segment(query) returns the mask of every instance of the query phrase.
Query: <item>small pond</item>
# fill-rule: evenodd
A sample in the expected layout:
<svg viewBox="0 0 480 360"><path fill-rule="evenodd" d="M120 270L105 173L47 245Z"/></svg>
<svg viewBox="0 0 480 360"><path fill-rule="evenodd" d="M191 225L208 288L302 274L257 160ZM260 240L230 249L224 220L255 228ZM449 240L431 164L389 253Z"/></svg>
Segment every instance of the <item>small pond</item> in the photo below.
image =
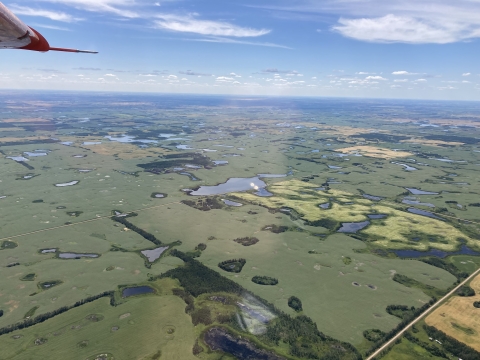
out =
<svg viewBox="0 0 480 360"><path fill-rule="evenodd" d="M75 253L71 253L67 252L65 253L59 253L58 257L64 259L76 259L84 257L92 258L96 258L100 256L97 254L91 254Z"/></svg>
<svg viewBox="0 0 480 360"><path fill-rule="evenodd" d="M225 165L229 163L228 161L224 160L215 160L217 161L213 161L214 165Z"/></svg>
<svg viewBox="0 0 480 360"><path fill-rule="evenodd" d="M101 140L100 142L98 141L87 141L82 143L84 144L82 145L97 145L101 144Z"/></svg>
<svg viewBox="0 0 480 360"><path fill-rule="evenodd" d="M202 186L197 190L190 193L190 195L197 196L215 195L236 192L261 189L266 187L266 183L261 180L257 177L253 177L251 178L231 178L227 180L227 182L214 186Z"/></svg>
<svg viewBox="0 0 480 360"><path fill-rule="evenodd" d="M9 156L11 157L6 157L7 159L11 159L15 161L20 162L29 161L28 159L22 156Z"/></svg>
<svg viewBox="0 0 480 360"><path fill-rule="evenodd" d="M55 248L51 248L53 249L47 249L41 250L42 255L43 254L50 253L54 253L58 250Z"/></svg>
<svg viewBox="0 0 480 360"><path fill-rule="evenodd" d="M168 249L168 245L167 247L159 247L154 249L148 250L144 250L140 252L149 260L149 262L153 262L159 258L162 254L164 252Z"/></svg>
<svg viewBox="0 0 480 360"><path fill-rule="evenodd" d="M416 195L437 195L440 193L436 192L433 192L420 190L415 188L406 188L411 194Z"/></svg>
<svg viewBox="0 0 480 360"><path fill-rule="evenodd" d="M229 200L225 199L222 199L222 200L227 206L231 206L238 207L243 206L243 204Z"/></svg>
<svg viewBox="0 0 480 360"><path fill-rule="evenodd" d="M211 328L205 333L204 338L205 343L214 351L217 350L232 355L235 359L244 360L252 359L259 360L282 360L282 358L265 350L257 348L253 343L245 339L234 337L225 330L221 328Z"/></svg>
<svg viewBox="0 0 480 360"><path fill-rule="evenodd" d="M383 197L375 196L367 194L363 194L362 196L367 199L370 200L375 201L379 201L383 199Z"/></svg>
<svg viewBox="0 0 480 360"><path fill-rule="evenodd" d="M206 149L202 149L203 151L208 152L216 152L219 150Z"/></svg>
<svg viewBox="0 0 480 360"><path fill-rule="evenodd" d="M403 202L401 203L411 205L424 206L434 208L435 206L434 204L421 202L417 200L413 200L405 199L401 201Z"/></svg>
<svg viewBox="0 0 480 360"><path fill-rule="evenodd" d="M436 219L443 220L443 219L430 212L414 208L408 208L407 211L411 213L428 217Z"/></svg>
<svg viewBox="0 0 480 360"><path fill-rule="evenodd" d="M338 231L338 232L349 233L354 233L366 227L370 224L370 221L365 221L361 222L343 223L342 222L342 226Z"/></svg>
<svg viewBox="0 0 480 360"><path fill-rule="evenodd" d="M122 297L127 297L144 294L153 293L154 293L154 289L148 286L139 286L137 287L133 287L125 288L122 292Z"/></svg>
<svg viewBox="0 0 480 360"><path fill-rule="evenodd" d="M428 251L408 250L400 250L392 251L398 256L404 258L417 258L427 256L435 256L440 258L444 258L448 256L455 255L471 255L476 256L480 255L480 253L473 250L469 248L465 245L462 245L461 249L456 252L448 252L436 249L432 249Z"/></svg>
<svg viewBox="0 0 480 360"><path fill-rule="evenodd" d="M341 169L342 167L341 166L327 165L329 169Z"/></svg>
<svg viewBox="0 0 480 360"><path fill-rule="evenodd" d="M195 149L193 148L188 145L183 144L181 145L177 145L176 148L182 150L191 150Z"/></svg>
<svg viewBox="0 0 480 360"><path fill-rule="evenodd" d="M111 141L123 143L129 143L138 142L146 144L151 143L158 143L158 141L154 140L139 139L135 139L135 137L134 136L124 135L123 136L117 137L109 136L104 136Z"/></svg>
<svg viewBox="0 0 480 360"><path fill-rule="evenodd" d="M287 176L287 174L258 174L256 175L260 178L282 178Z"/></svg>
<svg viewBox="0 0 480 360"><path fill-rule="evenodd" d="M406 171L413 171L418 170L418 169L407 164L399 163L392 163L398 165L403 166Z"/></svg>
<svg viewBox="0 0 480 360"><path fill-rule="evenodd" d="M203 169L203 166L188 164L186 164L185 167L191 169Z"/></svg>
<svg viewBox="0 0 480 360"><path fill-rule="evenodd" d="M328 202L326 203L320 204L319 207L323 209L329 209L330 205L330 203Z"/></svg>
<svg viewBox="0 0 480 360"><path fill-rule="evenodd" d="M65 183L60 183L54 185L57 187L62 187L71 186L75 185L79 183L79 181L75 180L73 181L72 181Z"/></svg>
<svg viewBox="0 0 480 360"><path fill-rule="evenodd" d="M269 197L274 195L268 191L264 188L259 189L257 192L254 193L254 194L261 197Z"/></svg>
<svg viewBox="0 0 480 360"><path fill-rule="evenodd" d="M49 154L45 152L24 152L24 154L30 157L37 157L46 156Z"/></svg>
<svg viewBox="0 0 480 360"><path fill-rule="evenodd" d="M367 216L371 219L382 219L387 217L387 215L385 214L368 214Z"/></svg>

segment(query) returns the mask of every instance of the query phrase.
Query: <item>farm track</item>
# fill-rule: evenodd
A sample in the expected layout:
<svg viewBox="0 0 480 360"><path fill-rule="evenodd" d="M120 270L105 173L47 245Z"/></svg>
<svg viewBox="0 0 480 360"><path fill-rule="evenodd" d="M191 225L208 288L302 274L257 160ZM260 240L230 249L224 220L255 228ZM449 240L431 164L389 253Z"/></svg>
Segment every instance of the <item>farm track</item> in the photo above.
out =
<svg viewBox="0 0 480 360"><path fill-rule="evenodd" d="M83 224L95 221L107 219L112 217L112 215L107 215L105 216L99 216L95 218L82 221L70 224L62 225L34 231L29 232L15 235L3 238L0 238L0 241L9 240L25 236L53 230L74 226ZM178 201L177 202L173 202L154 206L135 210L127 212L125 213L127 214L144 211L176 204L180 204L182 202Z"/></svg>
<svg viewBox="0 0 480 360"><path fill-rule="evenodd" d="M467 278L438 301L426 310L410 323L396 335L387 342L377 350L373 354L366 358L366 360L373 360L377 356L384 350L390 346L414 325L427 315L437 308L437 307L452 295L462 286L479 274L480 274L480 268L479 268Z"/></svg>

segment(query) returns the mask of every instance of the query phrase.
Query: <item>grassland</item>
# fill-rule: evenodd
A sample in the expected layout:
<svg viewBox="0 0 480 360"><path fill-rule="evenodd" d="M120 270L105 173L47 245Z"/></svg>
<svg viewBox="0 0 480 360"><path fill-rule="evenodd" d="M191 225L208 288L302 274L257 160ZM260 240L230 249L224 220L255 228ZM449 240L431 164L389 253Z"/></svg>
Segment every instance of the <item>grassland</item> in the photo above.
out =
<svg viewBox="0 0 480 360"><path fill-rule="evenodd" d="M304 315L311 316L323 333L354 344L363 350L372 345L362 337L363 330L378 329L387 332L401 320L384 311L391 304L420 307L429 300L429 289L444 291L457 280L452 274L422 262L395 258L389 251L400 249L459 249L462 240L472 250L479 250L480 231L478 199L480 195L477 128L443 128L454 124L479 125L472 114L458 113L458 120L440 119L423 111L420 116L439 126L425 128L409 118L419 118L415 110L402 110L398 119L390 119L390 110L358 104L352 109L342 104L346 115L333 115L332 110L250 105L185 105L184 100L161 100L145 95L136 99L114 100L110 97L95 96L81 102L24 100L3 103L10 112L0 114L0 131L8 130L0 140L0 244L9 244L0 250L0 264L4 281L0 282L0 327L21 321L30 311L41 315L90 296L131 284L141 284L183 264L179 258L166 255L148 267L138 252L154 244L110 219L112 210L139 213L128 220L166 244L181 240L176 249L198 256L197 260L294 316L299 315L287 305L292 294L302 301ZM0 336L0 346L19 359L35 356L34 350L43 357L58 353L58 357L86 359L105 350L116 357L154 359L157 349L162 351L161 359L192 358L191 348L205 326L197 322L202 312L185 316L185 304L167 293L157 296L130 299L116 308L109 307L104 299L78 308L23 331L23 339ZM273 197L259 197L248 192L218 196L240 202L245 205L202 211L180 203L193 198L181 190L222 183L232 177L253 177L259 174L290 174L285 178L264 178ZM142 171L147 165L181 152L198 152L212 160L228 160L228 165L186 170L200 180L194 181L170 167L159 175ZM146 318L148 314L164 319L175 318L183 329L182 342L156 340L162 330ZM387 218L374 220L354 237L335 233L342 222L368 221L368 214L386 214ZM80 322L93 312L105 315L104 320L58 336L47 335L66 324ZM404 339L389 358L429 358L420 348ZM480 266L480 257L473 255L455 255L445 259L469 274ZM107 140L105 136L124 134L157 141L144 147ZM56 253L38 253L45 248L62 252L95 253L99 258L72 260L59 259ZM218 268L218 262L241 258L247 259L241 273L228 273ZM416 196L415 200L432 206L402 204L408 187L439 193ZM444 221L413 214L406 211L410 205L446 217ZM475 328L451 308L456 332ZM201 297L194 302L201 308L203 303L225 316L224 306ZM276 286L263 286L250 281L255 276L267 276L279 280ZM255 237L259 240L250 246L239 245L234 239ZM227 357L205 350L199 357L210 360ZM86 346L72 334L87 334L93 331ZM60 285L41 289L38 284L61 280ZM394 281L395 273L412 280L404 284ZM25 156L30 160L22 164L6 157ZM275 225L286 231L274 234L264 228ZM53 186L74 180L80 181L76 186L57 187ZM363 198L363 193L383 197L378 202ZM49 339L42 345L31 345L41 335ZM25 152L45 151L47 156L27 156ZM166 198L151 198L152 193L167 194ZM398 162L414 167L416 171L407 171ZM204 251L195 251L200 242L206 244ZM177 149L178 144L191 146L192 150ZM318 204L331 203L329 209L319 209ZM365 115L357 120L357 109L363 109ZM118 316L130 312L129 319L119 320ZM119 323L133 319L135 324L124 326ZM380 249L386 257L375 256L374 250ZM100 145L83 145L90 141L102 141ZM120 324L118 332L108 330ZM187 162L178 165L186 169Z"/></svg>

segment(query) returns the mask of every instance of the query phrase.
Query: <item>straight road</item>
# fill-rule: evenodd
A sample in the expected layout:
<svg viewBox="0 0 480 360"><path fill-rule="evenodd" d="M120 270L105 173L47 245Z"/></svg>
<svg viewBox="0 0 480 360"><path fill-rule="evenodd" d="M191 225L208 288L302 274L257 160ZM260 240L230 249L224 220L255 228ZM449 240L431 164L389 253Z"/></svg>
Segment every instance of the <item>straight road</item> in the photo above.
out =
<svg viewBox="0 0 480 360"><path fill-rule="evenodd" d="M477 275L480 274L480 268L479 268L467 278L452 290L434 304L424 312L415 319L396 335L382 346L365 360L372 360L384 350L394 343L398 339L411 327L436 308L445 300L449 297L457 290L462 286L472 279Z"/></svg>

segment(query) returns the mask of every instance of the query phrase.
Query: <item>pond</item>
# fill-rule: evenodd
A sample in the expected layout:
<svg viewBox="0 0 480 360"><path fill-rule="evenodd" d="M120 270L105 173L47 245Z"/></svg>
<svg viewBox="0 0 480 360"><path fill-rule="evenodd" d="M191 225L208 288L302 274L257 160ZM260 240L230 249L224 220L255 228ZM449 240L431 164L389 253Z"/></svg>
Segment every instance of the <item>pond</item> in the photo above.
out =
<svg viewBox="0 0 480 360"><path fill-rule="evenodd" d="M227 180L227 182L213 186L202 186L197 190L190 193L190 195L197 196L216 195L220 194L224 194L234 192L238 192L250 190L256 190L261 189L266 187L266 183L261 180L257 177L250 178L231 178Z"/></svg>
<svg viewBox="0 0 480 360"><path fill-rule="evenodd" d="M363 194L362 196L367 199L370 200L375 201L379 201L383 199L383 197L375 196L367 194Z"/></svg>
<svg viewBox="0 0 480 360"><path fill-rule="evenodd" d="M329 209L330 205L330 203L328 202L326 203L320 204L319 207L323 209Z"/></svg>
<svg viewBox="0 0 480 360"><path fill-rule="evenodd" d="M261 197L269 197L274 195L268 191L264 188L260 188L262 189L258 189L260 190L254 193L254 194Z"/></svg>
<svg viewBox="0 0 480 360"><path fill-rule="evenodd" d="M329 169L341 169L342 167L341 166L327 165Z"/></svg>
<svg viewBox="0 0 480 360"><path fill-rule="evenodd" d="M73 145L73 142L69 141L64 141L66 142L61 142L59 143L66 146L70 146Z"/></svg>
<svg viewBox="0 0 480 360"><path fill-rule="evenodd" d="M387 217L387 215L385 214L368 214L367 216L371 219L382 219Z"/></svg>
<svg viewBox="0 0 480 360"><path fill-rule="evenodd" d="M194 165L190 164L186 164L185 166L186 168L195 169L203 169L203 166Z"/></svg>
<svg viewBox="0 0 480 360"><path fill-rule="evenodd" d="M456 252L447 252L440 250L436 249L432 249L428 251L408 250L400 250L392 251L398 256L404 258L416 258L428 256L433 256L437 257L442 258L453 255L471 255L476 256L480 255L480 253L473 250L469 248L465 245L462 245L461 249Z"/></svg>
<svg viewBox="0 0 480 360"><path fill-rule="evenodd" d="M287 176L287 174L258 174L256 175L260 178L282 178Z"/></svg>
<svg viewBox="0 0 480 360"><path fill-rule="evenodd" d="M418 169L407 164L401 163L392 162L392 164L394 164L398 165L403 166L406 171L413 171L418 170Z"/></svg>
<svg viewBox="0 0 480 360"><path fill-rule="evenodd" d="M235 358L241 360L253 359L258 360L284 360L280 357L263 349L258 349L253 343L243 338L238 338L233 336L224 329L215 327L210 329L205 333L204 338L205 343L214 351L218 350L231 355Z"/></svg>
<svg viewBox="0 0 480 360"><path fill-rule="evenodd" d="M89 254L75 253L71 253L67 252L65 253L61 253L57 256L60 258L65 259L78 259L84 257L92 258L96 258L100 256L97 254Z"/></svg>
<svg viewBox="0 0 480 360"><path fill-rule="evenodd" d="M20 162L29 161L28 159L22 156L9 156L11 157L6 157L7 159L11 159L15 161Z"/></svg>
<svg viewBox="0 0 480 360"><path fill-rule="evenodd" d="M428 217L440 220L444 220L443 219L430 212L414 208L408 208L407 211L411 213Z"/></svg>
<svg viewBox="0 0 480 360"><path fill-rule="evenodd" d="M403 199L402 202L404 204L412 205L423 206L434 208L436 206L430 203L424 203L417 200L415 200Z"/></svg>
<svg viewBox="0 0 480 360"><path fill-rule="evenodd" d="M139 139L135 139L135 136L125 135L123 135L119 137L109 136L104 136L111 141L123 143L129 143L138 142L147 144L150 143L158 143L158 141L154 140Z"/></svg>
<svg viewBox="0 0 480 360"><path fill-rule="evenodd" d="M208 152L216 152L219 150L206 149L202 149L203 151Z"/></svg>
<svg viewBox="0 0 480 360"><path fill-rule="evenodd" d="M122 297L127 297L139 295L143 294L154 293L154 289L148 286L136 286L138 287L133 287L125 288L122 292Z"/></svg>
<svg viewBox="0 0 480 360"><path fill-rule="evenodd" d="M437 195L440 193L436 192L433 192L420 190L415 188L404 188L407 190L412 194L415 195Z"/></svg>
<svg viewBox="0 0 480 360"><path fill-rule="evenodd" d="M184 175L190 177L191 180L193 181L197 181L200 180L193 175L193 174L186 172L179 172L180 175Z"/></svg>
<svg viewBox="0 0 480 360"><path fill-rule="evenodd" d="M222 200L227 206L231 206L238 207L243 206L243 204L229 200L225 199L222 199Z"/></svg>
<svg viewBox="0 0 480 360"><path fill-rule="evenodd" d="M46 156L49 154L45 152L24 152L24 154L30 157L35 157Z"/></svg>
<svg viewBox="0 0 480 360"><path fill-rule="evenodd" d="M181 145L177 145L176 148L182 150L191 150L195 149L193 148L188 145L183 144Z"/></svg>
<svg viewBox="0 0 480 360"><path fill-rule="evenodd" d="M87 141L82 143L84 144L82 145L97 145L101 144L101 140L100 142L98 141Z"/></svg>
<svg viewBox="0 0 480 360"><path fill-rule="evenodd" d="M338 232L347 233L355 233L360 230L366 227L370 224L370 221L364 221L362 222L342 223L342 227L338 230Z"/></svg>
<svg viewBox="0 0 480 360"><path fill-rule="evenodd" d="M72 181L65 183L60 183L54 185L57 187L62 187L71 186L75 185L79 183L79 181L75 180L73 181Z"/></svg>
<svg viewBox="0 0 480 360"><path fill-rule="evenodd" d="M41 250L42 255L43 254L50 253L54 253L58 250L55 248L51 248L53 249L47 249Z"/></svg>
<svg viewBox="0 0 480 360"><path fill-rule="evenodd" d="M214 165L225 165L229 163L228 161L224 160L215 160L217 161L213 161Z"/></svg>
<svg viewBox="0 0 480 360"><path fill-rule="evenodd" d="M149 260L149 262L153 262L159 258L162 254L164 252L170 247L167 246L165 247L159 247L154 249L148 250L144 250L140 252Z"/></svg>

